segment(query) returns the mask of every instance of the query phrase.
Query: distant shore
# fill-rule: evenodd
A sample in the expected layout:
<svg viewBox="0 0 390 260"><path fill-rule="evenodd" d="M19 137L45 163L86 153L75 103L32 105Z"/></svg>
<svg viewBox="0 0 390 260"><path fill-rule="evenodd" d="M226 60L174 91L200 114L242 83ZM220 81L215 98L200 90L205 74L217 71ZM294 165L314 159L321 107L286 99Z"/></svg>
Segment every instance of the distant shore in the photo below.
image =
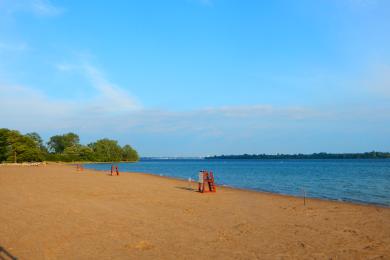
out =
<svg viewBox="0 0 390 260"><path fill-rule="evenodd" d="M386 208L312 199L308 199L304 206L302 198L218 187L216 194L199 194L194 183L151 175L134 173L110 176L105 172L91 170L77 171L73 165L49 164L45 166L29 167L12 166L0 168L0 200L1 206L0 223L0 246L9 253L21 259L47 259L124 258L143 259L158 258L163 259L180 258L193 259L206 258L223 259L252 258L269 259L282 258L304 259L308 258L327 259L331 258L352 259L390 258L390 209Z"/></svg>
<svg viewBox="0 0 390 260"><path fill-rule="evenodd" d="M275 160L284 159L390 159L390 152L380 152L372 151L374 152L356 153L329 153L321 152L323 153L301 154L253 154L231 155L222 155L208 156L204 158L208 160L223 159L227 160L230 159L245 159L262 160L266 160L277 159Z"/></svg>

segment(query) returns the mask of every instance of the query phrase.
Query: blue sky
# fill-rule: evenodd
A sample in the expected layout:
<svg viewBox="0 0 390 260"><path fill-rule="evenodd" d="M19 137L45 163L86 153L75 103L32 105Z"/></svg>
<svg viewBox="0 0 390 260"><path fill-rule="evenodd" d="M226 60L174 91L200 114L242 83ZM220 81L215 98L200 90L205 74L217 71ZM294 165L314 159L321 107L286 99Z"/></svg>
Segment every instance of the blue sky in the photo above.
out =
<svg viewBox="0 0 390 260"><path fill-rule="evenodd" d="M211 0L131 1L91 1L0 0L0 126L25 132L37 131L47 140L51 135L72 131L78 133L83 144L104 137L119 140L120 144L130 143L144 156L198 156L219 154L264 153L360 152L373 150L390 151L390 2L385 0L287 0L263 1Z"/></svg>

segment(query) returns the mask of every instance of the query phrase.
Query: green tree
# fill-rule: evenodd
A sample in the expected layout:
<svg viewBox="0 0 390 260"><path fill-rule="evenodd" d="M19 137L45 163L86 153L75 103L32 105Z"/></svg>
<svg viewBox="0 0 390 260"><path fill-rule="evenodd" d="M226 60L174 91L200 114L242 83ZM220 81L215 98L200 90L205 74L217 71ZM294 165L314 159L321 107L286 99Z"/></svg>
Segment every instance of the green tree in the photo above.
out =
<svg viewBox="0 0 390 260"><path fill-rule="evenodd" d="M63 156L63 160L66 161L70 162L71 161L79 161L80 153L79 148L76 146L69 146L68 148L67 146L62 154Z"/></svg>
<svg viewBox="0 0 390 260"><path fill-rule="evenodd" d="M39 134L35 132L30 132L32 133L28 133L25 135L33 139L37 145L38 146L39 146L41 150L45 155L45 157L48 152L47 148L44 144L43 140Z"/></svg>
<svg viewBox="0 0 390 260"><path fill-rule="evenodd" d="M79 144L79 136L73 133L52 136L48 143L51 154L48 150L39 134L34 132L23 135L18 131L4 128L0 128L0 163L5 161L10 162L40 161L44 160L53 161L135 161L139 160L138 152L129 145L120 147L117 141L108 139L101 139L86 146Z"/></svg>
<svg viewBox="0 0 390 260"><path fill-rule="evenodd" d="M130 145L126 145L122 147L122 160L125 161L138 161L139 159L139 157L137 151L133 149Z"/></svg>
<svg viewBox="0 0 390 260"><path fill-rule="evenodd" d="M92 143L88 145L93 151L94 155L94 159L97 161L104 162L121 161L122 157L122 150L120 146L118 145L117 141L108 139L101 139L93 143Z"/></svg>
<svg viewBox="0 0 390 260"><path fill-rule="evenodd" d="M61 155L62 155L62 160L70 162L71 161L94 161L94 155L93 151L90 147L81 145L77 145L75 146L71 146L67 147Z"/></svg>
<svg viewBox="0 0 390 260"><path fill-rule="evenodd" d="M23 135L18 131L14 130L2 129L0 131L0 157L1 161L15 162L36 161L42 161L44 158L44 154L39 145L33 138L28 135Z"/></svg>
<svg viewBox="0 0 390 260"><path fill-rule="evenodd" d="M34 132L30 132L32 133L27 133L26 136L27 136L34 140L39 147L44 148L44 146L45 148L44 143L41 137L38 133Z"/></svg>
<svg viewBox="0 0 390 260"><path fill-rule="evenodd" d="M95 161L93 150L90 147L86 146L80 146L79 149L79 160L82 161Z"/></svg>
<svg viewBox="0 0 390 260"><path fill-rule="evenodd" d="M56 135L51 137L48 143L49 150L52 152L57 153L63 153L66 148L68 147L75 146L79 145L79 136L76 134L72 133L69 133L61 135Z"/></svg>
<svg viewBox="0 0 390 260"><path fill-rule="evenodd" d="M7 160L8 155L8 149L9 151L8 144L8 134L10 130L5 128L1 128L0 131L0 163Z"/></svg>

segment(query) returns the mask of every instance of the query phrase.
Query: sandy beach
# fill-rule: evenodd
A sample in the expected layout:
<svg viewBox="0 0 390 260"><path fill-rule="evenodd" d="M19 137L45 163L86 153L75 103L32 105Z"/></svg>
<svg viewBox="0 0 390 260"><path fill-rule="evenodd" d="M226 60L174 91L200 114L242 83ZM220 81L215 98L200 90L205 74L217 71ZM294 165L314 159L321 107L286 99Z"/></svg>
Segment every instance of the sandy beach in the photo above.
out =
<svg viewBox="0 0 390 260"><path fill-rule="evenodd" d="M77 173L75 166L52 164L45 166L0 166L0 259L11 259L10 255L19 259L225 259L390 259L390 208L308 199L305 206L300 198L218 187L217 194L201 194L190 188L187 182L163 177L134 173L124 173L119 176L110 176L105 172L86 170Z"/></svg>

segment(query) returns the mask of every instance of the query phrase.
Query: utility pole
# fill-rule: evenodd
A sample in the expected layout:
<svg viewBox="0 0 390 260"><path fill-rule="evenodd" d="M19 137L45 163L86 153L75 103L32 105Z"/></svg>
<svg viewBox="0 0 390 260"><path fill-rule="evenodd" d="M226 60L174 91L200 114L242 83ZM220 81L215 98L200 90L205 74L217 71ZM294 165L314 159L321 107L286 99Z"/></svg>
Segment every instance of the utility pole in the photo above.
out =
<svg viewBox="0 0 390 260"><path fill-rule="evenodd" d="M17 159L16 150L15 152L14 150L14 162L16 165Z"/></svg>

